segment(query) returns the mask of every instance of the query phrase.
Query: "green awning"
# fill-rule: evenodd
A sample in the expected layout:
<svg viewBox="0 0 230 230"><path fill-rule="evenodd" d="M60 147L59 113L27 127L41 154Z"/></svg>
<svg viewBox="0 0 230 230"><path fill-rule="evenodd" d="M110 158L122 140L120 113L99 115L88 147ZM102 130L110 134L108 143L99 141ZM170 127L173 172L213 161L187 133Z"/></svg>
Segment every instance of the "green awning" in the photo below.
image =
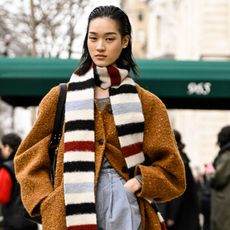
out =
<svg viewBox="0 0 230 230"><path fill-rule="evenodd" d="M210 108L215 101L216 107L221 104L223 108L230 108L230 94L230 62L214 61L183 61L149 60L137 60L140 76L136 81L141 85L157 95L169 104L169 107L185 107L202 108L202 103L206 104L204 107L211 103ZM79 63L79 60L69 59L21 58L0 58L0 95L4 99L8 99L8 102L15 105L22 105L18 99L29 100L23 105L35 104L48 92L50 88L62 82L68 81L72 73ZM192 102L193 106L188 105ZM183 105L179 105L183 101Z"/></svg>
<svg viewBox="0 0 230 230"><path fill-rule="evenodd" d="M141 76L140 83L147 89L161 97L176 98L180 97L191 98L197 97L198 98L230 98L230 62L196 61L148 61L139 61L140 70Z"/></svg>
<svg viewBox="0 0 230 230"><path fill-rule="evenodd" d="M62 59L56 59L22 58L0 58L0 96L39 96L43 95L52 87L62 82L67 82L71 74L76 67L79 62L78 60Z"/></svg>

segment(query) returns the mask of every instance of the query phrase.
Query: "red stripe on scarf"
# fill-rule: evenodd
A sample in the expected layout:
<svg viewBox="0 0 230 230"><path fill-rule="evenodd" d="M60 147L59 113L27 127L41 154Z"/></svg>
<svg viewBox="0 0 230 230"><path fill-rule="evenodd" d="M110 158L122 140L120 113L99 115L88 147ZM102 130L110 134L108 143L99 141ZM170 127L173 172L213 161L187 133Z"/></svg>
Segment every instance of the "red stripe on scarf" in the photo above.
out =
<svg viewBox="0 0 230 230"><path fill-rule="evenodd" d="M97 230L97 225L81 225L77 226L71 226L66 229L68 230Z"/></svg>
<svg viewBox="0 0 230 230"><path fill-rule="evenodd" d="M107 69L108 72L111 80L111 84L112 86L116 85L120 85L121 81L121 78L120 73L118 69L112 66L108 66Z"/></svg>
<svg viewBox="0 0 230 230"><path fill-rule="evenodd" d="M65 149L66 153L68 151L92 151L92 153L95 149L94 142L88 141L72 141L74 142L69 142L65 143Z"/></svg>
<svg viewBox="0 0 230 230"><path fill-rule="evenodd" d="M137 154L138 153L142 151L142 143L137 143L132 145L126 146L123 148L122 147L122 152L125 157L126 157Z"/></svg>

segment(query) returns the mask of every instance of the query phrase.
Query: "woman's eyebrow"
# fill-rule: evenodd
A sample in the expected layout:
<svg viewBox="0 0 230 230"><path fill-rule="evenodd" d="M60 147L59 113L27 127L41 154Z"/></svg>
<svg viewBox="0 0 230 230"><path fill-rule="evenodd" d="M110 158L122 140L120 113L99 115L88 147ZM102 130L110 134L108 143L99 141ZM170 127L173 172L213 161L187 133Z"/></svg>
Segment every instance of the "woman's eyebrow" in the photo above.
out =
<svg viewBox="0 0 230 230"><path fill-rule="evenodd" d="M117 33L115 32L109 32L105 33L105 35L117 35ZM97 35L99 33L95 32L89 31L89 34L93 35Z"/></svg>

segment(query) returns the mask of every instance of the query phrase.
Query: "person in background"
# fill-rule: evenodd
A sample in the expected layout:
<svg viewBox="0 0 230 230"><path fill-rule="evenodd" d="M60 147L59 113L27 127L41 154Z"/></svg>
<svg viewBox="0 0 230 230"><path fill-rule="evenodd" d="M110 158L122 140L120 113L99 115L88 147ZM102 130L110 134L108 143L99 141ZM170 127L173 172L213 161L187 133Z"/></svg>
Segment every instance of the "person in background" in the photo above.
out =
<svg viewBox="0 0 230 230"><path fill-rule="evenodd" d="M219 147L219 152L214 160L213 165L208 163L206 170L206 174L211 187L211 230L229 230L230 226L230 208L229 210L230 204L230 126L224 126L219 132L217 138L217 143Z"/></svg>
<svg viewBox="0 0 230 230"><path fill-rule="evenodd" d="M0 230L3 230L3 222L2 209L2 205L0 202ZM2 156L1 146L0 149L0 168L2 164L3 164L4 160Z"/></svg>
<svg viewBox="0 0 230 230"><path fill-rule="evenodd" d="M13 160L18 147L21 142L21 138L17 134L13 133L8 133L10 134L3 135L1 139L1 146L0 144L1 151L1 155L4 161L0 166L0 202L2 206L3 225L2 229L7 230L33 230L37 229L37 225L26 220L23 215L23 207L20 196L20 189L19 185L16 180L15 176Z"/></svg>
<svg viewBox="0 0 230 230"><path fill-rule="evenodd" d="M185 186L184 166L178 151L165 106L159 98L135 83L130 74L138 75L137 67L132 57L131 28L128 16L120 8L113 6L99 6L90 13L83 48L83 53L78 68L72 75L67 85L68 86L65 106L65 120L64 129L57 155L56 171L54 187L51 183L49 175L50 164L48 150L60 88L55 86L45 97L40 104L38 117L31 131L20 146L15 157L15 163L16 175L22 189L22 200L30 215L35 216L41 213L43 230L87 229L92 230L100 229L113 230L160 230L161 226L157 215L150 203L149 200L170 200L184 192Z"/></svg>
<svg viewBox="0 0 230 230"><path fill-rule="evenodd" d="M200 230L199 215L199 205L198 186L193 175L191 168L189 164L190 161L187 155L184 151L185 144L182 141L181 135L179 131L174 130L174 134L176 139L177 145L183 161L184 162L186 177L186 189L184 193L179 197L168 202L164 203L159 203L158 205L161 212L165 220L166 224L168 230Z"/></svg>

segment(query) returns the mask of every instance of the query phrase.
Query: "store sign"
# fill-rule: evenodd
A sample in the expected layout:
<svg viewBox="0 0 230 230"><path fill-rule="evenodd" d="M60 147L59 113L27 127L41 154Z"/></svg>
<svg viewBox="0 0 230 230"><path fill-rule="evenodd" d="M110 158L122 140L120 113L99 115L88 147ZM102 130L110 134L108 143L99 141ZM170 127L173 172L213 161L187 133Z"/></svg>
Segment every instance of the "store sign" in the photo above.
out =
<svg viewBox="0 0 230 230"><path fill-rule="evenodd" d="M211 88L212 84L209 82L190 82L187 86L187 93L190 95L207 95L211 93Z"/></svg>

